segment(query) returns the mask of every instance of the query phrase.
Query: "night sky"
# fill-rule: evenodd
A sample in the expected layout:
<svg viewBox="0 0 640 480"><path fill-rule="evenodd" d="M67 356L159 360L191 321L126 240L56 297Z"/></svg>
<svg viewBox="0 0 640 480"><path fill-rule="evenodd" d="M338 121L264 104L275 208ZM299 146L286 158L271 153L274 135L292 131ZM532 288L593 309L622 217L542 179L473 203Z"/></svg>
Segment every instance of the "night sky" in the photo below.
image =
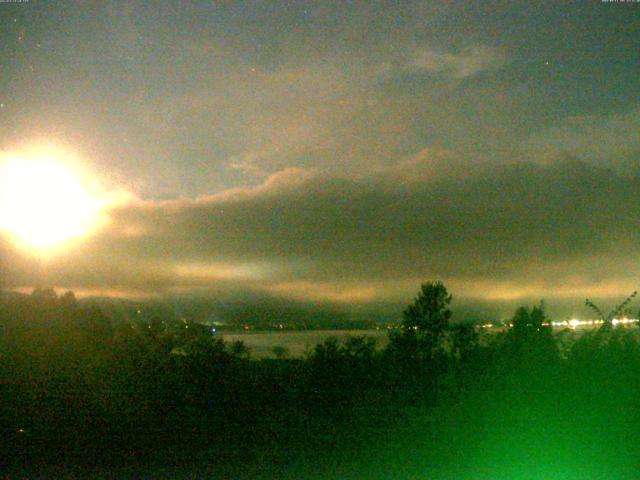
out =
<svg viewBox="0 0 640 480"><path fill-rule="evenodd" d="M0 153L19 152L45 145L68 153L106 191L119 193L100 228L43 258L0 236L5 287L20 288L42 282L88 294L139 296L191 293L261 296L283 301L352 306L408 302L426 279L442 279L458 301L504 304L525 303L541 299L581 307L586 297L619 300L640 286L640 4L591 1L513 2L471 1L365 1L49 2L33 0L22 3L0 3Z"/></svg>

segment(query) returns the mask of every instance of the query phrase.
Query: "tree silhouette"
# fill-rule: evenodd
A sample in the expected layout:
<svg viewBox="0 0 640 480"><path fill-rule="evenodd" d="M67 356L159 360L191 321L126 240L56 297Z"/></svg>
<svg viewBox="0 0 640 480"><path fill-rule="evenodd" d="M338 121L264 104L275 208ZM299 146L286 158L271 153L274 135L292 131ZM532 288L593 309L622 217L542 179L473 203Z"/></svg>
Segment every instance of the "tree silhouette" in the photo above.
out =
<svg viewBox="0 0 640 480"><path fill-rule="evenodd" d="M638 291L635 291L630 295L622 302L613 308L609 313L605 315L601 309L589 299L585 299L585 305L589 307L597 314L599 319L603 322L602 328L606 329L610 327L613 319L618 317L621 315L628 314L628 308L630 304L637 295Z"/></svg>
<svg viewBox="0 0 640 480"><path fill-rule="evenodd" d="M437 354L442 352L445 335L449 327L449 323L452 313L448 306L453 299L441 281L423 283L419 293L412 304L407 307L403 313L402 332L393 334L390 338L390 350L404 356L416 357L421 360L430 360Z"/></svg>
<svg viewBox="0 0 640 480"><path fill-rule="evenodd" d="M339 359L341 354L338 339L335 337L328 337L323 342L316 345L312 352L311 358L315 362L321 364L331 364L335 362Z"/></svg>
<svg viewBox="0 0 640 480"><path fill-rule="evenodd" d="M540 363L548 363L557 359L558 353L557 344L553 337L552 328L545 312L544 304L541 300L540 304L530 309L526 307L519 307L515 312L511 320L512 326L507 336L507 348L512 360L521 360L523 365L532 365Z"/></svg>
<svg viewBox="0 0 640 480"><path fill-rule="evenodd" d="M290 356L290 352L286 347L280 346L275 346L271 349L272 353L277 359L282 360L287 358Z"/></svg>
<svg viewBox="0 0 640 480"><path fill-rule="evenodd" d="M231 354L239 358L244 358L248 359L251 353L249 348L244 342L240 340L235 340L237 341L232 342L230 346L230 350Z"/></svg>
<svg viewBox="0 0 640 480"><path fill-rule="evenodd" d="M544 303L540 302L539 306L535 306L530 310L526 307L519 307L514 314L512 321L513 327L512 332L515 337L522 338L526 338L549 328L549 325L545 325L546 317L544 309Z"/></svg>
<svg viewBox="0 0 640 480"><path fill-rule="evenodd" d="M452 328L452 338L451 340L453 352L459 360L465 362L469 361L478 350L479 346L479 336L473 324L469 323L459 323Z"/></svg>
<svg viewBox="0 0 640 480"><path fill-rule="evenodd" d="M342 354L350 358L356 359L367 360L371 359L375 353L376 342L374 338L362 336L356 336L354 337L349 337L344 343L341 349Z"/></svg>

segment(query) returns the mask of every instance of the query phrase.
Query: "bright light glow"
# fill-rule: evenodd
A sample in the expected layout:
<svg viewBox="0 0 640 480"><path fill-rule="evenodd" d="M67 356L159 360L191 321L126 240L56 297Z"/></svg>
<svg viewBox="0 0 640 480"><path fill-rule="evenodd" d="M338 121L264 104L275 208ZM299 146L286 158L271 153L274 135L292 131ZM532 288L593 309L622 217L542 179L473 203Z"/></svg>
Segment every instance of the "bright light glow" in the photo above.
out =
<svg viewBox="0 0 640 480"><path fill-rule="evenodd" d="M576 319L571 319L569 322L569 324L571 328L575 328L581 325L581 324L580 320Z"/></svg>
<svg viewBox="0 0 640 480"><path fill-rule="evenodd" d="M7 231L17 242L39 251L45 251L67 240L85 235L99 224L101 210L105 203L86 189L89 183L62 161L58 152L53 151L49 154L41 153L34 155L16 155L3 158L0 162L0 229Z"/></svg>

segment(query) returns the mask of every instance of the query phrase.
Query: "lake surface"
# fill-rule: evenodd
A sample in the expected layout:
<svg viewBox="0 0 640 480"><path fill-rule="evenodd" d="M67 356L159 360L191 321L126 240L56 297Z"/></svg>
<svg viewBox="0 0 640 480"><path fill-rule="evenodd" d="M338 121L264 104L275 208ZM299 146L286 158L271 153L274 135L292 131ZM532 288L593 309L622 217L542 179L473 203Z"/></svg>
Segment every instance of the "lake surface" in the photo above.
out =
<svg viewBox="0 0 640 480"><path fill-rule="evenodd" d="M225 341L230 342L241 340L250 349L252 358L276 357L273 352L273 347L282 347L286 349L290 357L300 357L311 351L315 346L330 337L336 337L340 342L344 342L348 337L362 336L371 337L376 340L376 349L384 349L388 343L388 329L378 330L322 330L300 331L243 332L225 333L220 334ZM593 330L598 326L586 325L571 329L565 327L554 327L553 331L555 335L561 335L567 340L571 339L575 340L585 333ZM508 329L501 327L497 327L489 329L480 329L480 344L490 341L491 337ZM634 323L630 325L621 325L616 328L624 328L636 332L640 337L640 331ZM562 332L567 332L563 336Z"/></svg>
<svg viewBox="0 0 640 480"><path fill-rule="evenodd" d="M252 357L256 358L274 357L273 347L284 347L292 357L303 356L307 352L312 350L315 346L330 337L336 337L341 343L350 337L360 336L373 337L376 341L376 348L380 349L385 347L388 342L388 335L387 330L326 330L271 332L226 333L220 334L226 342L241 340L250 348Z"/></svg>

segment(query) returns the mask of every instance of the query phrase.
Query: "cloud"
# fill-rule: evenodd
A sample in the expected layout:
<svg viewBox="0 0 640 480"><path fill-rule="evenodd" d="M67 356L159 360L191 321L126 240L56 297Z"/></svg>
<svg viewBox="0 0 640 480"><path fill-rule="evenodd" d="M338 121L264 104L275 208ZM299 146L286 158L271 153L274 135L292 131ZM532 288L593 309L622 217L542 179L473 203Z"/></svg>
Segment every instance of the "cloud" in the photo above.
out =
<svg viewBox="0 0 640 480"><path fill-rule="evenodd" d="M226 190L210 198L219 200L226 199L255 197L261 195L280 194L294 190L306 184L315 178L319 178L320 174L316 169L307 169L294 167L290 167L269 175L260 185L250 188L240 187ZM209 196L203 196L200 200L206 200Z"/></svg>
<svg viewBox="0 0 640 480"><path fill-rule="evenodd" d="M534 155L553 158L557 157L559 153L566 153L592 161L606 161L618 164L629 160L640 151L640 107L636 104L624 111L605 114L589 114L568 116L556 122L552 125L535 132L524 140L522 146Z"/></svg>
<svg viewBox="0 0 640 480"><path fill-rule="evenodd" d="M195 129L201 129L203 123L207 125L211 138L221 151L216 156L230 168L260 178L289 166L298 156L332 147L343 133L336 130L336 125L345 130L348 121L366 105L366 79L348 70L336 61L328 60L319 65L283 66L269 70L245 65L229 70L225 76L215 77L199 88L181 95L175 101L178 110L172 122L193 123Z"/></svg>
<svg viewBox="0 0 640 480"><path fill-rule="evenodd" d="M471 170L468 163L458 154L450 150L434 147L426 147L414 154L400 160L395 163L377 168L369 178L372 182L384 185L394 186L438 181L444 179L462 178L479 175L481 171L486 171L490 166L485 164L478 164Z"/></svg>
<svg viewBox="0 0 640 480"><path fill-rule="evenodd" d="M447 166L448 152L422 152L392 168L357 179L326 175L301 169L288 169L271 176L261 185L200 198L163 201L132 201L111 211L111 225L47 264L47 279L55 285L79 289L143 292L161 294L220 288L246 289L296 301L361 304L408 299L422 280L442 278L459 298L501 301L535 297L560 298L580 297L591 291L607 296L635 289L640 267L640 235L636 228L640 219L640 205L636 187L638 178L575 160L546 165L525 162L492 167L473 172L451 172ZM3 257L7 264L25 266L9 270L8 285L18 287L36 283L38 277L30 274L28 261L5 246ZM416 181L403 181L415 170Z"/></svg>
<svg viewBox="0 0 640 480"><path fill-rule="evenodd" d="M493 47L482 45L476 45L467 47L455 53L436 50L430 47L424 47L416 49L408 67L416 71L443 76L458 80L474 76L482 72L499 69L507 62L506 56L499 50Z"/></svg>

